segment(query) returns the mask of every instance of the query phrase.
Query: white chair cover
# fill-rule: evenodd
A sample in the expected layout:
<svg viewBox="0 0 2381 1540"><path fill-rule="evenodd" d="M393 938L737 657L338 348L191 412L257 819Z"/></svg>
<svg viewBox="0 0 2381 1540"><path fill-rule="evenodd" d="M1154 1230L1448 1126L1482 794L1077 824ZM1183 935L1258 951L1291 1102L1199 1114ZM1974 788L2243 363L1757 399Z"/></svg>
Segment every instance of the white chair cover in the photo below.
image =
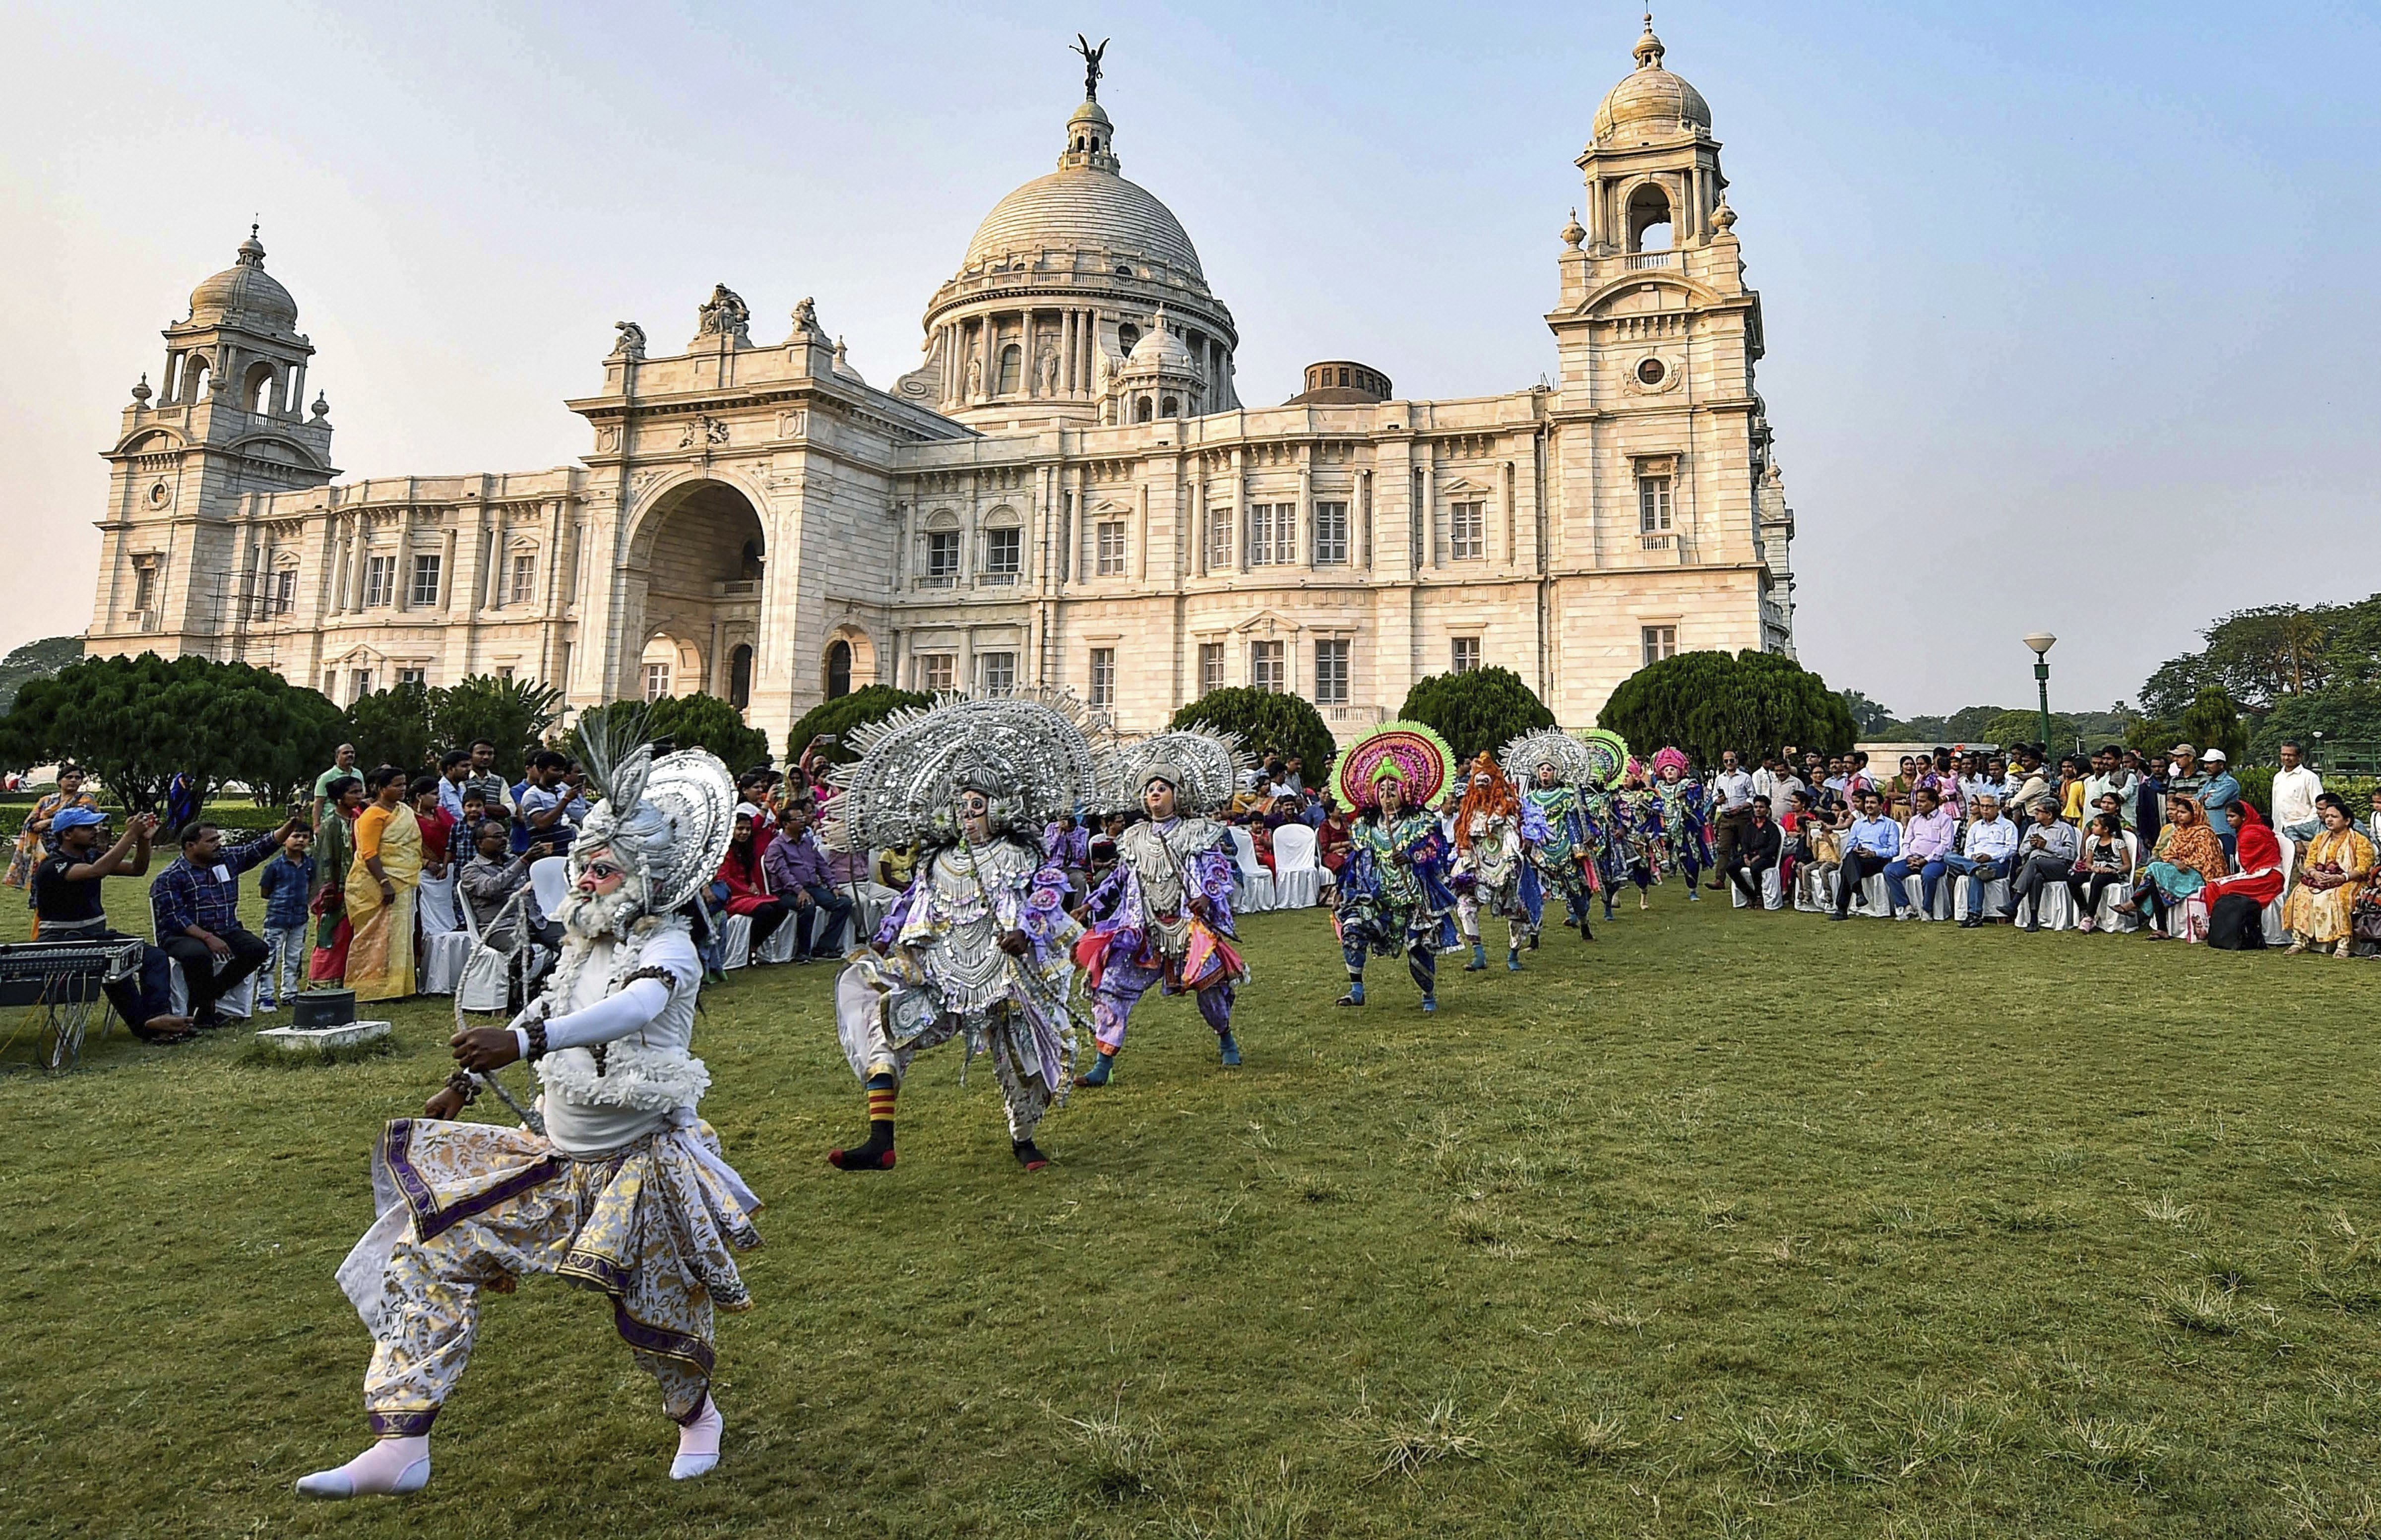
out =
<svg viewBox="0 0 2381 1540"><path fill-rule="evenodd" d="M2063 884L2045 886L2037 890L2038 905L2033 897L2017 901L2013 923L2022 927L2038 911L2042 928L2050 931L2063 931L2074 928L2077 916L2071 894Z"/></svg>
<svg viewBox="0 0 2381 1540"><path fill-rule="evenodd" d="M1236 912L1243 913L1270 910L1276 907L1275 885L1272 876L1256 859L1252 837L1244 826L1235 825L1227 827L1235 848L1237 874Z"/></svg>
<svg viewBox="0 0 2381 1540"><path fill-rule="evenodd" d="M530 871L533 899L543 919L551 919L556 916L568 891L568 857L550 856L532 862Z"/></svg>
<svg viewBox="0 0 2381 1540"><path fill-rule="evenodd" d="M454 986L460 1008L470 1012L501 1012L509 1004L505 956L481 943L474 911L468 901L458 901L456 908L470 946Z"/></svg>
<svg viewBox="0 0 2381 1540"><path fill-rule="evenodd" d="M782 964L789 962L793 957L798 927L803 923L806 917L798 912L780 924L761 946L752 960L763 964ZM750 921L747 917L745 923L749 933Z"/></svg>
<svg viewBox="0 0 2381 1540"><path fill-rule="evenodd" d="M1777 869L1774 865L1764 872L1761 886L1763 907L1766 910L1776 911L1783 908L1783 896ZM1731 878L1727 881L1733 907L1740 909L1748 906L1741 890Z"/></svg>
<svg viewBox="0 0 2381 1540"><path fill-rule="evenodd" d="M458 912L458 907L456 877L451 874L443 878L423 877L419 884L416 906L421 931L426 938L462 930L462 922Z"/></svg>
<svg viewBox="0 0 2381 1540"><path fill-rule="evenodd" d="M1284 824L1274 832L1275 886L1279 908L1308 908L1320 901L1322 874L1315 858L1316 837L1313 829L1302 824Z"/></svg>
<svg viewBox="0 0 2381 1540"><path fill-rule="evenodd" d="M1920 873L1911 873L1903 879L1903 908L1916 914L1922 922L1947 921L1952 918L1952 899L1950 889L1956 875L1948 869L1937 881L1935 904L1931 912L1925 908L1923 878Z"/></svg>
<svg viewBox="0 0 2381 1540"><path fill-rule="evenodd" d="M749 915L731 914L726 917L723 928L724 950L722 971L734 971L747 966L751 960L752 922Z"/></svg>
<svg viewBox="0 0 2381 1540"><path fill-rule="evenodd" d="M230 1020L247 1020L253 1016L256 975L252 972L219 997L216 1009L220 1018ZM181 960L170 959L170 1015L188 1015L189 1008L187 980ZM217 959L214 970L220 972L226 959ZM269 959L264 966L272 966Z"/></svg>
<svg viewBox="0 0 2381 1540"><path fill-rule="evenodd" d="M2012 905L2011 888L2007 877L1990 879L1984 886L1982 918L1987 919L2009 914ZM1945 880L1957 883L1952 910L1955 919L1965 920L1969 915L1969 878L1948 871Z"/></svg>

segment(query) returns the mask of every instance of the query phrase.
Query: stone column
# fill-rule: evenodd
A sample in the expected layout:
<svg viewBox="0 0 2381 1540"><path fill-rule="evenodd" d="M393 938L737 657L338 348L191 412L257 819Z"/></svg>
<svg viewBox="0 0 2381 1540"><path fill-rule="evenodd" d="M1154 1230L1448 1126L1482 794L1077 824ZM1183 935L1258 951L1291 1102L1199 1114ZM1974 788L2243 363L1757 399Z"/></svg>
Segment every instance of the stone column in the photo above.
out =
<svg viewBox="0 0 2381 1540"><path fill-rule="evenodd" d="M1304 542L1304 565L1311 569L1314 567L1316 544L1313 520L1313 446L1311 441L1299 445L1299 471L1295 537Z"/></svg>
<svg viewBox="0 0 2381 1540"><path fill-rule="evenodd" d="M456 524L450 520L445 531L441 552L440 580L441 589L438 597L438 607L451 614L458 575L456 564L458 535Z"/></svg>

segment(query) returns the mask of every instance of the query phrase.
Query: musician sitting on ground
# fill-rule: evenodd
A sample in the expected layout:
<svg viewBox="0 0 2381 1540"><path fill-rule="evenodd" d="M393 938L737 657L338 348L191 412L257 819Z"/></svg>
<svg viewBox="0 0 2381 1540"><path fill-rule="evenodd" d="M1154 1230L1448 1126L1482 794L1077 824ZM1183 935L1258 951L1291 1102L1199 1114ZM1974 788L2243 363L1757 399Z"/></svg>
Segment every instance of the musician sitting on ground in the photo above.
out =
<svg viewBox="0 0 2381 1540"><path fill-rule="evenodd" d="M458 888L471 910L475 928L484 945L507 953L513 947L514 926L502 913L511 898L530 885L530 864L555 853L547 842L535 842L518 858L510 854L510 826L505 820L490 818L478 825L477 853L460 871ZM530 925L530 938L552 951L558 951L563 938L562 926L536 912L533 894L520 910Z"/></svg>
<svg viewBox="0 0 2381 1540"><path fill-rule="evenodd" d="M70 806L56 813L51 831L58 849L38 864L31 883L44 942L139 941L135 937L107 927L100 885L107 875L144 876L158 820L152 814L137 814L128 819L126 832L102 853L97 849L105 827L105 816L95 809ZM103 985L111 1002L135 1035L153 1043L178 1043L192 1037L190 1018L170 1011L170 960L165 951L143 943L141 964L132 975Z"/></svg>
<svg viewBox="0 0 2381 1540"><path fill-rule="evenodd" d="M238 912L240 874L271 858L302 820L302 810L294 810L279 828L226 851L218 826L201 819L185 825L179 832L180 857L163 872L152 886L152 907L159 945L181 965L195 1025L204 1031L222 1025L217 1008L220 998L267 962L272 952L264 940L240 924Z"/></svg>

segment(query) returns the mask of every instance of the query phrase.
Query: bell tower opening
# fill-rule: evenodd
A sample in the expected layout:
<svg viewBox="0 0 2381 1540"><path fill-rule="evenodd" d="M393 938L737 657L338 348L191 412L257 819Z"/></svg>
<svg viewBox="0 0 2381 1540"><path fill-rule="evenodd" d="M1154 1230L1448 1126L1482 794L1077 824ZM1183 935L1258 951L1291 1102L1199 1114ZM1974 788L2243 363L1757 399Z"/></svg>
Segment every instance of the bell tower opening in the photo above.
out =
<svg viewBox="0 0 2381 1540"><path fill-rule="evenodd" d="M1658 186L1649 183L1637 189L1630 196L1627 206L1628 251L1633 252L1667 251L1672 247L1674 232L1670 200Z"/></svg>

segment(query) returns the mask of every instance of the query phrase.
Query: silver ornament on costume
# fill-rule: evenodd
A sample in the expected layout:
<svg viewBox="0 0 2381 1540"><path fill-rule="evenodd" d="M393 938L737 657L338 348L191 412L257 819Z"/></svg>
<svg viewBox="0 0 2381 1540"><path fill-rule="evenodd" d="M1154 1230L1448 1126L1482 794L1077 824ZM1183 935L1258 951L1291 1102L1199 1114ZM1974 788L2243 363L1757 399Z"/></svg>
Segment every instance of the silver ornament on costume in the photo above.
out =
<svg viewBox="0 0 2381 1540"><path fill-rule="evenodd" d="M829 772L838 794L829 806L823 836L829 847L849 852L949 839L950 807L959 790L971 786L987 795L994 826L1032 829L1058 817L1119 805L1120 787L1111 723L1064 691L1043 689L986 697L945 694L924 708L906 708L849 735L860 757Z"/></svg>
<svg viewBox="0 0 2381 1540"><path fill-rule="evenodd" d="M1119 754L1124 788L1131 805L1136 807L1154 768L1166 767L1173 771L1178 809L1191 815L1213 813L1228 805L1253 760L1239 735L1200 723L1143 738L1125 746Z"/></svg>
<svg viewBox="0 0 2381 1540"><path fill-rule="evenodd" d="M1517 788L1524 790L1535 785L1538 769L1552 764L1558 783L1574 787L1592 787L1603 785L1602 767L1590 746L1558 728L1548 727L1524 733L1507 743L1498 757L1503 769Z"/></svg>
<svg viewBox="0 0 2381 1540"><path fill-rule="evenodd" d="M646 886L645 911L664 915L683 907L715 874L732 839L737 795L732 776L719 759L700 748L655 757L638 723L617 724L600 715L581 727L580 753L591 784L603 793L573 841L570 872L579 876L588 852L608 846L618 862L637 872Z"/></svg>

